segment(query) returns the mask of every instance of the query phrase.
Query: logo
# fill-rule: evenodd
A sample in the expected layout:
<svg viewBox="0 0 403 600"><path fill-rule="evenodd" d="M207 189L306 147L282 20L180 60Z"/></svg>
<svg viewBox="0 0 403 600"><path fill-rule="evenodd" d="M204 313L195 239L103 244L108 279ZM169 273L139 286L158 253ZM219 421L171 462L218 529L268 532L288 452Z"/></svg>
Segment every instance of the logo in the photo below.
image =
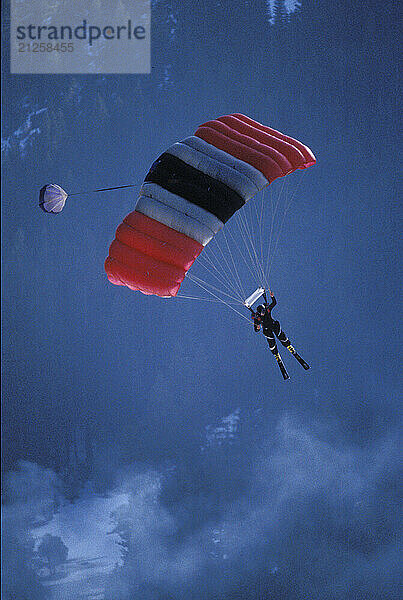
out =
<svg viewBox="0 0 403 600"><path fill-rule="evenodd" d="M36 74L79 73L83 74L100 73L150 73L150 0L130 0L127 7L120 3L104 0L100 4L97 0L66 2L62 0L38 0L28 4L19 0L11 0L11 73L27 73Z"/></svg>

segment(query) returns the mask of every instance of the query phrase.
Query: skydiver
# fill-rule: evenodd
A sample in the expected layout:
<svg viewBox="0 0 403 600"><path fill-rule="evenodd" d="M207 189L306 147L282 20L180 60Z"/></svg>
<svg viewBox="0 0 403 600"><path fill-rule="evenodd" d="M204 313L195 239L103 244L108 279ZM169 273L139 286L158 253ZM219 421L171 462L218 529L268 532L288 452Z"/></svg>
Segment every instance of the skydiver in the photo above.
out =
<svg viewBox="0 0 403 600"><path fill-rule="evenodd" d="M271 312L277 303L273 293L269 289L271 300L270 305L267 299L266 292L263 293L264 304L257 307L256 312L249 308L252 314L253 323L255 332L259 332L262 326L264 336L266 337L270 350L275 357L284 379L289 379L289 376L277 348L275 337L276 336L284 347L288 349L302 366L306 370L310 368L308 364L302 359L291 344L287 336L281 328L279 321L273 319Z"/></svg>

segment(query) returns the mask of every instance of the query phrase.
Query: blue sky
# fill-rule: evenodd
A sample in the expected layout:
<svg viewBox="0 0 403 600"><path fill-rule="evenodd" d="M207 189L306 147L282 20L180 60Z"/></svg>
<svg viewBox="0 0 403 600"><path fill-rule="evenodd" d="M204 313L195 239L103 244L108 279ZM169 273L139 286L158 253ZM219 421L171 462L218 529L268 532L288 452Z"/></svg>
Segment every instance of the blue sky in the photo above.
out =
<svg viewBox="0 0 403 600"><path fill-rule="evenodd" d="M3 467L5 474L5 598L90 598L92 593L105 600L245 598L392 599L400 597L398 545L400 398L399 363L399 280L398 125L397 8L393 2L346 5L305 0L285 28L265 22L264 2L207 3L207 10L177 2L153 2L153 68L150 76L20 76L8 74L8 49L4 43L3 108ZM38 190L47 182L56 182L71 192L130 183L140 186L151 163L166 147L190 134L205 120L238 111L304 141L315 153L318 165L308 170L288 211L270 276L277 299L276 316L312 369L305 373L291 356L284 356L292 381L284 383L264 340L227 308L214 303L149 297L109 284L102 266L117 225L135 206L137 188L71 198L60 216L47 216L37 208ZM69 549L68 561L55 579L35 562L35 550L44 533L60 536ZM279 191L278 180L264 196L267 204ZM290 178L290 195L297 186L297 173Z"/></svg>

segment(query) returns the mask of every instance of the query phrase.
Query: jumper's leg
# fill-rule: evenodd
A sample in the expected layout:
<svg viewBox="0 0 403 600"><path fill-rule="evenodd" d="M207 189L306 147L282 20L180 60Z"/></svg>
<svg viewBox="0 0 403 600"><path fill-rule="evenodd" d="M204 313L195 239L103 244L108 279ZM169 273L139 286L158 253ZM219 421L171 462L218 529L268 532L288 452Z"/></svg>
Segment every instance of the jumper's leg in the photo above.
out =
<svg viewBox="0 0 403 600"><path fill-rule="evenodd" d="M270 350L274 356L278 364L284 379L285 380L289 379L289 375L279 354L274 336L272 332L267 330L263 333L266 337Z"/></svg>
<svg viewBox="0 0 403 600"><path fill-rule="evenodd" d="M274 325L273 330L275 334L284 347L288 348L291 344L289 339L285 333L281 328L279 321L274 321Z"/></svg>
<svg viewBox="0 0 403 600"><path fill-rule="evenodd" d="M287 348L305 370L308 370L310 367L300 355L296 352L295 348L291 345L290 341L282 329L278 321L273 322L275 325L273 329L274 332L283 346Z"/></svg>

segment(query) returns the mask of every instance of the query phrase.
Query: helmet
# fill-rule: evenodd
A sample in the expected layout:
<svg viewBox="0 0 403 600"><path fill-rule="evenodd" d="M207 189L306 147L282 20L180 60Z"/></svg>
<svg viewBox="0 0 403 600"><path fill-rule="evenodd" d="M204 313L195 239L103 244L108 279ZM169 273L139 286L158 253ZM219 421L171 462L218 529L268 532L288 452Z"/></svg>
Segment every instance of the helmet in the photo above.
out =
<svg viewBox="0 0 403 600"><path fill-rule="evenodd" d="M265 307L263 305L259 305L257 308L257 313L262 314L264 314L265 310Z"/></svg>

